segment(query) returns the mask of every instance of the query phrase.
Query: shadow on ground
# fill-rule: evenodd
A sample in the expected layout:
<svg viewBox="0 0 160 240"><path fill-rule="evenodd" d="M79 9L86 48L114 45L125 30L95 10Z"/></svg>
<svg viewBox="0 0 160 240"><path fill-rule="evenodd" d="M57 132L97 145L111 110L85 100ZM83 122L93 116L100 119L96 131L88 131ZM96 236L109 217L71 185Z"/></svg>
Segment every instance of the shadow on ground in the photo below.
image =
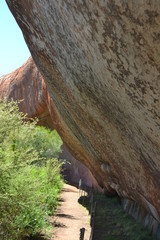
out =
<svg viewBox="0 0 160 240"><path fill-rule="evenodd" d="M66 228L67 226L61 223L57 222L55 222L54 225L55 227L60 228Z"/></svg>
<svg viewBox="0 0 160 240"><path fill-rule="evenodd" d="M61 217L71 219L77 219L71 215L67 214L56 214L56 217Z"/></svg>
<svg viewBox="0 0 160 240"><path fill-rule="evenodd" d="M42 235L38 234L30 237L23 238L25 239L23 240L49 240L49 239Z"/></svg>

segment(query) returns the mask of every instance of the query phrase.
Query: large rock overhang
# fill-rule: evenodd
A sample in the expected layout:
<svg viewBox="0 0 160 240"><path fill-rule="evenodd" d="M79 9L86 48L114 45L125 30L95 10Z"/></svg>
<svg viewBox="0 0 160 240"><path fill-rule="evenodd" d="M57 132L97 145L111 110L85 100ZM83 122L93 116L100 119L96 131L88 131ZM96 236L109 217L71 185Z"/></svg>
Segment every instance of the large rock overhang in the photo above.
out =
<svg viewBox="0 0 160 240"><path fill-rule="evenodd" d="M159 126L160 116L159 108L160 104L160 40L159 36L160 26L160 2L156 0L152 2L142 0L138 1L112 0L79 1L53 0L46 1L30 0L8 0L7 2L11 10L23 32L24 36L33 58L42 74L53 102L52 106L56 113L55 126L66 144L75 156L89 167L100 184L110 193L116 192L122 197L127 197L143 204L159 222L160 209L159 207L160 197L160 130Z"/></svg>

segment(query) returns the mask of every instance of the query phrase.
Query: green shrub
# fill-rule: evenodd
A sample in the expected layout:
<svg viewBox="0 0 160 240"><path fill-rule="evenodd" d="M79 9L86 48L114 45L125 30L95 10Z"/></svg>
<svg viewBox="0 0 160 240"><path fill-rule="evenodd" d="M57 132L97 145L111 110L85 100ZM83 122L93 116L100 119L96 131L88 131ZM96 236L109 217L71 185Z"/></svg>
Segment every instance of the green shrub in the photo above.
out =
<svg viewBox="0 0 160 240"><path fill-rule="evenodd" d="M33 141L32 139L34 148L38 151L40 157L44 157L48 159L49 158L57 158L59 155L60 150L62 143L62 141L58 134L55 130L53 131L50 130L43 127L37 126L35 130L34 138Z"/></svg>
<svg viewBox="0 0 160 240"><path fill-rule="evenodd" d="M61 141L56 132L52 132L41 127L36 127L36 121L26 122L25 114L19 113L18 103L12 101L8 103L4 100L0 102L0 239L7 240L19 240L26 236L34 235L43 230L48 225L47 216L53 213L58 204L58 199L63 183L60 174L61 163L58 163L57 156L61 146Z"/></svg>

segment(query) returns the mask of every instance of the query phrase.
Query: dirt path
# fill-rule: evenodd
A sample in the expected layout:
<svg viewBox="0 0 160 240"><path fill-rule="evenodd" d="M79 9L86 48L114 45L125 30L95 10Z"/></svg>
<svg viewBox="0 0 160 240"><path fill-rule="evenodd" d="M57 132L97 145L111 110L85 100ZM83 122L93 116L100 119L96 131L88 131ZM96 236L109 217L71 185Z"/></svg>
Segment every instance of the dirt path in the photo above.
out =
<svg viewBox="0 0 160 240"><path fill-rule="evenodd" d="M79 240L80 238L80 230L81 228L85 228L85 235L84 240L89 240L90 232L90 226L89 222L90 220L90 216L88 215L88 211L83 206L78 203L79 193L78 189L75 187L65 184L62 192L61 199L61 205L55 217L57 228L54 234L53 239L56 240Z"/></svg>

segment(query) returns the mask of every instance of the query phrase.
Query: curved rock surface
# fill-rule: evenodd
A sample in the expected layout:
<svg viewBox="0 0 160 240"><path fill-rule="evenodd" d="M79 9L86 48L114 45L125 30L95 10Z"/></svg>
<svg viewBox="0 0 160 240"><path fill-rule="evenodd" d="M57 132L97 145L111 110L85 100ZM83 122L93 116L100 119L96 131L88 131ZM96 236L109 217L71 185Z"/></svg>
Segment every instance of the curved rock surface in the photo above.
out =
<svg viewBox="0 0 160 240"><path fill-rule="evenodd" d="M66 146L63 145L62 147L62 151L59 157L61 159L67 160L66 161L66 165L65 163L63 173L65 180L66 180L70 183L74 185L80 184L79 183L80 178L82 181L82 188L86 187L93 188L98 191L101 192L102 192L102 190L93 176L86 166L74 158L70 153L66 147Z"/></svg>
<svg viewBox="0 0 160 240"><path fill-rule="evenodd" d="M5 97L9 100L13 98L15 100L22 100L19 105L20 110L26 114L30 118L38 117L39 121L38 124L45 126L51 129L54 129L53 118L54 120L54 113L51 108L49 110L49 101L51 101L50 97L46 89L46 86L43 79L34 62L31 56L26 63L21 67L9 74L0 77L0 99ZM82 183L87 186L95 188L101 190L98 185L95 179L89 170L81 163L72 156L67 149L63 144L62 148L62 152L59 157L59 158L67 160L67 161L64 167L66 176L65 175L65 180L69 181L70 183L74 183L78 184L80 179L82 179Z"/></svg>
<svg viewBox="0 0 160 240"><path fill-rule="evenodd" d="M159 221L160 217L160 129L160 37L160 0L144 1L106 0L82 1L50 0L46 1L30 0L6 0L9 6L23 32L26 41L35 62L39 68L45 80L46 85L54 104L51 104L55 112L54 125L69 148L75 156L89 167L101 186L105 188L108 193L113 194L117 192L120 196L130 198L141 204Z"/></svg>
<svg viewBox="0 0 160 240"><path fill-rule="evenodd" d="M28 115L31 118L38 117L40 121L39 124L44 125L48 127L53 128L52 120L51 119L48 108L47 103L48 98L49 96L43 79L35 64L34 63L32 58L30 57L26 63L22 65L22 66L11 73L0 77L0 97L2 98L6 97L9 100L13 98L15 100L22 100L22 101L19 105L21 111Z"/></svg>

